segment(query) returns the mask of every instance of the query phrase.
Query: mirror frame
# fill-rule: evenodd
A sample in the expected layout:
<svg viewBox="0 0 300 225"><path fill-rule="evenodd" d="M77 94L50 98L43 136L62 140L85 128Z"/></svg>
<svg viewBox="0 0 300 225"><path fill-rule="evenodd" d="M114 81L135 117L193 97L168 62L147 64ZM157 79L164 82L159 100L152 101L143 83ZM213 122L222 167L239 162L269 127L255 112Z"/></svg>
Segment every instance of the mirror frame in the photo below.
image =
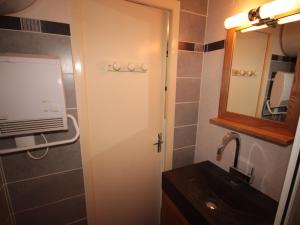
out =
<svg viewBox="0 0 300 225"><path fill-rule="evenodd" d="M284 146L291 144L293 142L297 126L297 122L300 114L300 49L298 50L298 54L295 71L295 76L292 87L290 99L288 104L288 108L286 120L283 122L257 118L232 112L227 111L227 106L232 66L234 47L236 32L241 29L232 29L228 30L225 45L225 49L222 80L220 95L218 118L210 119L210 123L234 130L243 133Z"/></svg>

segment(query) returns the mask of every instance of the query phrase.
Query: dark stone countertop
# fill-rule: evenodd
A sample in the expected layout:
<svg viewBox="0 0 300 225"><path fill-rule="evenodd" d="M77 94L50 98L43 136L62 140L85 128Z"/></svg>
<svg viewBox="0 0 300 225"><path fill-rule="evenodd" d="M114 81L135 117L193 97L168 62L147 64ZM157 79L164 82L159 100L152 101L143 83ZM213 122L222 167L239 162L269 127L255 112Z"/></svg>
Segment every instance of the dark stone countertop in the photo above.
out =
<svg viewBox="0 0 300 225"><path fill-rule="evenodd" d="M162 178L162 186L163 190L175 204L191 225L273 225L277 209L278 203L264 194L248 185L241 182L229 173L208 161L177 169L169 171L163 173ZM217 209L211 210L206 207L206 201L211 201L217 205Z"/></svg>

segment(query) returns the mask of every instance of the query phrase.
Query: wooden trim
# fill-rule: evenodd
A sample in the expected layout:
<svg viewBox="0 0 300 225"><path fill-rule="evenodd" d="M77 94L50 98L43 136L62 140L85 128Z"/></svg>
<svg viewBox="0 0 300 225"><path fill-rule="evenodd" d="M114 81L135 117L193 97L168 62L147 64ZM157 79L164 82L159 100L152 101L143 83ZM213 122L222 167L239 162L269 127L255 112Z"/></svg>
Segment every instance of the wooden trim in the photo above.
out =
<svg viewBox="0 0 300 225"><path fill-rule="evenodd" d="M236 30L234 29L230 29L227 34L227 37L225 43L225 52L224 57L223 72L221 88L220 100L218 101L220 102L219 107L219 116L221 116L225 111L226 113L228 99L230 79L232 65L232 61L234 48L235 39L236 35L235 34Z"/></svg>
<svg viewBox="0 0 300 225"><path fill-rule="evenodd" d="M168 196L164 191L162 194L162 199L161 218L161 225L190 225L190 224L180 211L175 204Z"/></svg>
<svg viewBox="0 0 300 225"><path fill-rule="evenodd" d="M297 122L300 114L300 58L298 56L296 67L295 76L291 93L286 120L282 122L275 121L253 117L227 111L227 105L229 92L229 88L234 48L236 33L239 29L228 29L225 45L225 50L222 81L220 97L218 117L210 120L211 123L232 129L256 137L281 145L288 145L292 143L297 126ZM300 56L300 50L298 54Z"/></svg>
<svg viewBox="0 0 300 225"><path fill-rule="evenodd" d="M267 130L262 127L250 126L245 124L241 122L233 121L227 120L229 119L217 118L212 118L214 119L210 119L210 123L234 130L235 131L248 134L248 135L268 141L278 144L282 146L286 146L292 143L294 139L294 135L287 130L273 129L275 130Z"/></svg>
<svg viewBox="0 0 300 225"><path fill-rule="evenodd" d="M297 123L300 113L300 56L300 50L299 48L298 53L297 61L296 66L295 75L292 87L291 94L289 101L288 108L288 112L287 117L285 122L289 129L295 132L297 128Z"/></svg>

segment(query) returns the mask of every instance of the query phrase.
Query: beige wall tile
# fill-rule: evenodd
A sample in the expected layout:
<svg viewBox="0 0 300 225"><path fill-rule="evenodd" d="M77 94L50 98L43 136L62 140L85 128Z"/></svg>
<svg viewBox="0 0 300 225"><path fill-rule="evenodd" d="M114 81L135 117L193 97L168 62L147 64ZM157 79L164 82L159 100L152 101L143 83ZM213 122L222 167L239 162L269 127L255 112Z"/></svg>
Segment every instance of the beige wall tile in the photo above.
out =
<svg viewBox="0 0 300 225"><path fill-rule="evenodd" d="M190 13L185 12L181 12L180 17L180 24L179 37L179 41L192 42L203 43L204 41L205 25L206 21L206 17L192 14Z"/></svg>
<svg viewBox="0 0 300 225"><path fill-rule="evenodd" d="M207 13L207 8L208 0L181 0L181 9L184 9L192 12L197 13L204 15L208 14Z"/></svg>

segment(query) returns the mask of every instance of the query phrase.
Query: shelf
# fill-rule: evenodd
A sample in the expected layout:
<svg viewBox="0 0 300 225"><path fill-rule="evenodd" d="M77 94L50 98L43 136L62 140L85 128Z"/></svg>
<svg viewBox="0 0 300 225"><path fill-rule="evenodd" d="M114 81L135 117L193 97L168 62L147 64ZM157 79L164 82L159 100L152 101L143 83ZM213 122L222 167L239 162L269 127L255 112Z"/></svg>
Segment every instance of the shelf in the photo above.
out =
<svg viewBox="0 0 300 225"><path fill-rule="evenodd" d="M287 130L281 129L266 130L266 129L262 127L262 128L256 126L252 126L246 125L242 123L237 122L221 118L212 118L214 119L210 119L210 123L234 130L238 132L244 133L254 137L262 139L282 146L287 146L291 144L293 142L294 138L294 134Z"/></svg>

